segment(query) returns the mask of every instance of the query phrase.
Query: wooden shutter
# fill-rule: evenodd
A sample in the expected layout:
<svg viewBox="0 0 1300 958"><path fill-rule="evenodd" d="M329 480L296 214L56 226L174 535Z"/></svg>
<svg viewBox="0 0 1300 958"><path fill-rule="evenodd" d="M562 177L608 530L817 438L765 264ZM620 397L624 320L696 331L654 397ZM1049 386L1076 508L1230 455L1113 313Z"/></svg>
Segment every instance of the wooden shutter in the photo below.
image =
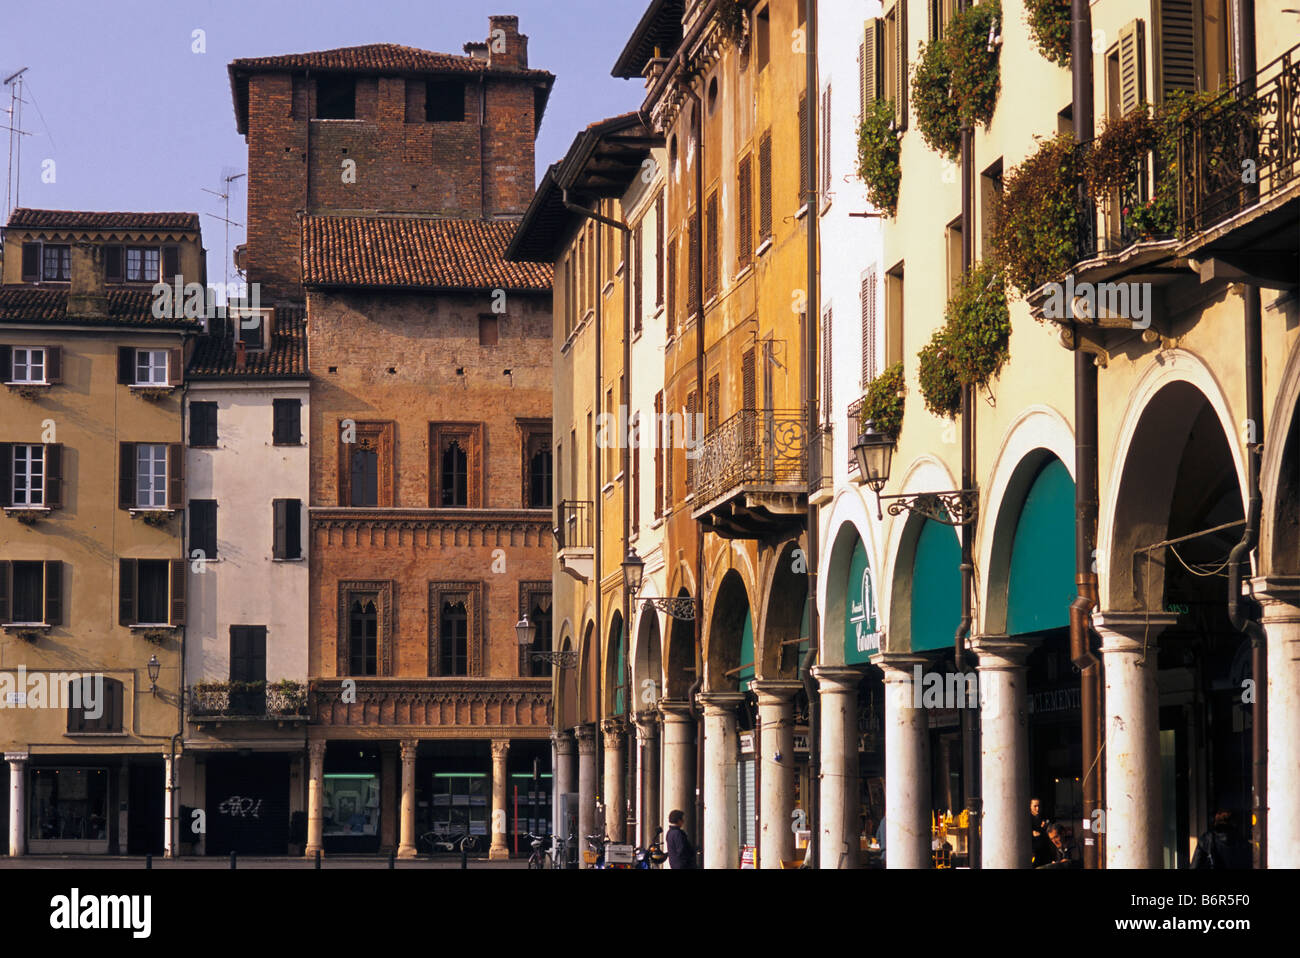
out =
<svg viewBox="0 0 1300 958"><path fill-rule="evenodd" d="M677 284L677 239L675 235L668 241L667 248L666 276L667 290L666 327L670 334L677 328L677 313L676 309L678 289Z"/></svg>
<svg viewBox="0 0 1300 958"><path fill-rule="evenodd" d="M41 255L42 247L40 243L24 243L22 247L21 276L22 282L36 282L40 281Z"/></svg>
<svg viewBox="0 0 1300 958"><path fill-rule="evenodd" d="M137 567L137 559L119 559L119 624L125 626L133 625L136 621Z"/></svg>
<svg viewBox="0 0 1300 958"><path fill-rule="evenodd" d="M55 443L45 445L44 449L45 467L45 505L49 508L54 509L63 508L63 495L62 444Z"/></svg>
<svg viewBox="0 0 1300 958"><path fill-rule="evenodd" d="M642 331L644 315L644 223L637 225L633 236L632 251L633 262L632 266L633 284L633 329L637 332Z"/></svg>
<svg viewBox="0 0 1300 958"><path fill-rule="evenodd" d="M875 351L877 322L876 309L877 278L873 268L862 280L861 291L862 354L861 359L862 385L864 389L876 376Z"/></svg>
<svg viewBox="0 0 1300 958"><path fill-rule="evenodd" d="M44 562L44 623L53 626L63 625L63 595L62 562L55 560Z"/></svg>
<svg viewBox="0 0 1300 958"><path fill-rule="evenodd" d="M1139 108L1145 100L1145 86L1143 22L1138 18L1120 29L1118 44L1119 50L1119 99L1121 115L1125 115Z"/></svg>
<svg viewBox="0 0 1300 958"><path fill-rule="evenodd" d="M181 625L185 624L186 606L186 569L187 563L183 560L176 559L169 562L170 574L170 610L169 625Z"/></svg>
<svg viewBox="0 0 1300 958"><path fill-rule="evenodd" d="M742 359L742 408L747 411L756 409L757 405L756 362L756 356L755 349L751 347L744 351Z"/></svg>
<svg viewBox="0 0 1300 958"><path fill-rule="evenodd" d="M664 470L663 413L664 403L662 391L656 393L654 404L655 456L655 481L654 489L655 517L659 518L663 512L664 484Z"/></svg>
<svg viewBox="0 0 1300 958"><path fill-rule="evenodd" d="M820 200L823 205L828 202L831 187L832 167L831 157L832 101L832 86L828 84L822 95L822 111L820 133L821 165L820 190L822 195Z"/></svg>
<svg viewBox="0 0 1300 958"><path fill-rule="evenodd" d="M897 80L896 115L899 131L907 130L908 121L908 61L907 0L897 0L895 15L897 44L894 53L896 60L895 76Z"/></svg>
<svg viewBox="0 0 1300 958"><path fill-rule="evenodd" d="M10 609L10 598L12 594L12 562L5 560L0 560L0 623L8 624L11 620Z"/></svg>
<svg viewBox="0 0 1300 958"><path fill-rule="evenodd" d="M124 509L134 508L136 503L136 450L134 443L120 443L119 482L119 508Z"/></svg>
<svg viewBox="0 0 1300 958"><path fill-rule="evenodd" d="M707 386L706 409L706 428L710 435L718 428L720 413L720 381L719 374L714 374L708 381Z"/></svg>
<svg viewBox="0 0 1300 958"><path fill-rule="evenodd" d="M656 295L655 304L657 308L664 304L664 284L665 280L664 269L664 253L666 238L665 209L665 201L664 196L661 191L656 200L656 212L655 227L656 231L655 258L656 280Z"/></svg>
<svg viewBox="0 0 1300 958"><path fill-rule="evenodd" d="M62 382L62 347L58 346L46 347L45 353L46 357L46 383L56 384ZM4 369L3 357L0 357L0 369Z"/></svg>
<svg viewBox="0 0 1300 958"><path fill-rule="evenodd" d="M808 194L811 189L808 142L809 124L810 120L808 96L806 92L800 95L798 103L799 142L797 147L800 159L799 170L799 193L796 208L802 207L808 200Z"/></svg>
<svg viewBox="0 0 1300 958"><path fill-rule="evenodd" d="M864 33L861 83L864 117L879 96L879 76L878 39L880 32L877 20L873 19L865 22Z"/></svg>
<svg viewBox="0 0 1300 958"><path fill-rule="evenodd" d="M693 314L698 306L700 294L700 277L698 273L696 252L700 239L700 215L698 210L690 216L688 230L688 300L687 309L688 315Z"/></svg>
<svg viewBox="0 0 1300 958"><path fill-rule="evenodd" d="M119 245L110 245L105 248L105 281L112 283L119 283L124 281L124 264L123 247Z"/></svg>
<svg viewBox="0 0 1300 958"><path fill-rule="evenodd" d="M1197 51L1197 3L1193 0L1152 0L1155 64L1155 99L1157 104L1176 91L1195 92L1198 86Z"/></svg>
<svg viewBox="0 0 1300 958"><path fill-rule="evenodd" d="M687 395L686 410L687 419L684 428L684 443L687 439L698 447L700 439L696 425L697 421L698 399L696 392L692 391ZM685 468L687 492L693 491L694 485L696 459L688 455Z"/></svg>
<svg viewBox="0 0 1300 958"><path fill-rule="evenodd" d="M667 422L667 439L665 449L665 496L664 503L665 511L670 511L672 506L674 471L676 432L676 421L674 415L669 415Z"/></svg>
<svg viewBox="0 0 1300 958"><path fill-rule="evenodd" d="M175 246L165 246L162 250L161 260L162 264L162 278L164 282L173 283L176 276L180 274L179 259L179 248Z"/></svg>
<svg viewBox="0 0 1300 958"><path fill-rule="evenodd" d="M718 199L716 191L707 197L705 217L706 242L705 257L705 296L710 299L719 292L719 258Z"/></svg>
<svg viewBox="0 0 1300 958"><path fill-rule="evenodd" d="M273 504L273 556L277 559L287 559L287 515L289 500L281 499L274 499Z"/></svg>
<svg viewBox="0 0 1300 958"><path fill-rule="evenodd" d="M631 526L634 531L639 529L640 503L640 489L641 485L640 472L640 441L631 445L631 479L632 499ZM638 435L639 440L640 426L640 414L637 417Z"/></svg>
<svg viewBox="0 0 1300 958"><path fill-rule="evenodd" d="M135 369L136 351L133 347L118 347L118 384L132 385L136 382L136 373Z"/></svg>
<svg viewBox="0 0 1300 958"><path fill-rule="evenodd" d="M215 500L196 500L189 501L190 531L190 551L197 550L203 552L203 558L212 559L217 558L217 504Z"/></svg>
<svg viewBox="0 0 1300 958"><path fill-rule="evenodd" d="M12 480L13 476L12 470L13 466L13 445L9 443L0 443L0 506L11 506L13 502Z"/></svg>
<svg viewBox="0 0 1300 958"><path fill-rule="evenodd" d="M753 251L753 209L752 156L747 154L740 162L737 177L738 199L738 228L737 261L738 268L742 269L751 263Z"/></svg>
<svg viewBox="0 0 1300 958"><path fill-rule="evenodd" d="M762 241L772 237L772 140L770 131L764 133L760 139L759 156L759 234Z"/></svg>
<svg viewBox="0 0 1300 958"><path fill-rule="evenodd" d="M823 420L829 421L833 403L832 386L833 382L832 335L833 312L831 308L826 308L822 318L821 350L822 366L821 372L822 384Z"/></svg>
<svg viewBox="0 0 1300 958"><path fill-rule="evenodd" d="M182 444L168 444L167 451L167 480L168 484L167 507L171 509L181 508L184 502L184 487L183 483L184 475L184 450Z"/></svg>
<svg viewBox="0 0 1300 958"><path fill-rule="evenodd" d="M184 370L183 363L183 351L178 348L168 350L168 383L171 385L178 385L182 383Z"/></svg>

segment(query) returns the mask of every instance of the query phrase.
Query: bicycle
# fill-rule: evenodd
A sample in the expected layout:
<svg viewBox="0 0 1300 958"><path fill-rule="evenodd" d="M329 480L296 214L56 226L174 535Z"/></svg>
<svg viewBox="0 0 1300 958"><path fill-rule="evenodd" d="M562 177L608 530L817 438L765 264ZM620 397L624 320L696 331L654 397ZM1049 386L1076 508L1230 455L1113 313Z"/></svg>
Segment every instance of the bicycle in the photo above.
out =
<svg viewBox="0 0 1300 958"><path fill-rule="evenodd" d="M469 834L448 838L436 831L430 831L421 835L418 841L419 846L431 854L442 852L462 852L471 853L477 851L478 841L476 836Z"/></svg>
<svg viewBox="0 0 1300 958"><path fill-rule="evenodd" d="M545 837L528 832L527 836L532 850L528 860L528 870L541 870L547 868L547 863L552 854L543 851ZM554 867L553 860L550 867Z"/></svg>

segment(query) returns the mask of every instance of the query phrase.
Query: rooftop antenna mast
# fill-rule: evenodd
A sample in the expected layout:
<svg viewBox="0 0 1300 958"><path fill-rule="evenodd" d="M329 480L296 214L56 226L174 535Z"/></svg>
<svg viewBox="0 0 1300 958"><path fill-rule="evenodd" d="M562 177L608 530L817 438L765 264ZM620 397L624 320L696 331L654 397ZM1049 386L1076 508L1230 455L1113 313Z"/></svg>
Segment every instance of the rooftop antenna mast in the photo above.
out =
<svg viewBox="0 0 1300 958"><path fill-rule="evenodd" d="M29 68L24 67L3 79L3 86L10 88L11 102L9 109L9 125L8 169L6 184L6 209L5 222L7 222L9 213L18 205L21 174L21 136L30 135L21 129L21 120L23 75Z"/></svg>
<svg viewBox="0 0 1300 958"><path fill-rule="evenodd" d="M229 218L230 209L231 183L246 176L246 172L235 173L232 168L228 167L222 169L223 191L219 192L203 187L202 191L223 199L225 206L224 216L215 216L225 224L223 266L223 280L228 290L229 284L230 256L229 237L229 229L231 225L242 227L242 223L234 221Z"/></svg>

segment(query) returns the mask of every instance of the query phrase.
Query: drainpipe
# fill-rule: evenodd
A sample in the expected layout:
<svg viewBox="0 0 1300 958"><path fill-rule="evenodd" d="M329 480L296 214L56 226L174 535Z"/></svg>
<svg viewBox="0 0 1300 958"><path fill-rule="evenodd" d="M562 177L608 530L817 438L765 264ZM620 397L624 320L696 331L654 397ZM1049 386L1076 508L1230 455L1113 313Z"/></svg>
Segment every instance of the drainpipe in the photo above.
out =
<svg viewBox="0 0 1300 958"><path fill-rule="evenodd" d="M1103 735L1101 705L1100 661L1092 651L1090 615L1098 602L1097 576L1094 565L1098 517L1098 369L1091 355L1080 348L1080 330L1074 329L1074 378L1076 489L1075 555L1077 596L1069 608L1071 661L1081 672L1081 724L1084 837L1083 856L1085 869L1104 867L1104 839L1092 830L1095 812L1103 809L1102 764L1099 750ZM1072 112L1076 144L1092 138L1094 125L1092 26L1089 0L1071 0L1072 44L1071 54L1073 101ZM1079 196L1081 209L1090 209L1081 190Z"/></svg>
<svg viewBox="0 0 1300 958"><path fill-rule="evenodd" d="M806 87L808 102L807 139L803 149L807 150L809 178L807 200L807 291L805 319L805 367L803 389L807 416L806 433L810 442L818 442L818 461L822 471L826 466L821 455L817 382L819 374L818 321L820 314L817 170L819 77L818 70L818 2L806 4ZM820 623L817 602L818 580L819 511L813 500L810 483L806 520L806 545L809 617L809 648L800 664L809 710L809 787L805 798L809 836L804 865L810 868L818 868L820 779L819 698L811 671L819 650ZM812 445L807 449L811 462Z"/></svg>

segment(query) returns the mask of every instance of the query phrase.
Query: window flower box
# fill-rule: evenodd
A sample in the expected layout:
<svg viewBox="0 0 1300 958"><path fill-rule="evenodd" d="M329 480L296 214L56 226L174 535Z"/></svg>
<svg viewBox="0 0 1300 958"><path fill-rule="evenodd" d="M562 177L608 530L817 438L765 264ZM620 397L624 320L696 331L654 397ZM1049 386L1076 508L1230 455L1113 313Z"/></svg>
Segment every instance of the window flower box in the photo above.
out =
<svg viewBox="0 0 1300 958"><path fill-rule="evenodd" d="M130 391L134 394L146 400L153 402L157 402L170 397L177 387L168 385L145 385L141 386L132 386Z"/></svg>
<svg viewBox="0 0 1300 958"><path fill-rule="evenodd" d="M48 517L50 509L41 507L5 507L4 512L7 517L13 518L25 525L31 526Z"/></svg>
<svg viewBox="0 0 1300 958"><path fill-rule="evenodd" d="M5 384L10 393L31 401L39 399L45 392L51 388L51 384L47 383L25 382L9 382Z"/></svg>
<svg viewBox="0 0 1300 958"><path fill-rule="evenodd" d="M176 510L168 509L151 509L141 508L129 510L132 518L139 519L148 525L157 528L167 528L176 514Z"/></svg>
<svg viewBox="0 0 1300 958"><path fill-rule="evenodd" d="M302 683L290 680L282 680L276 683L268 683L266 687L266 701L268 714L280 716L294 716L306 714L307 698L307 687Z"/></svg>

